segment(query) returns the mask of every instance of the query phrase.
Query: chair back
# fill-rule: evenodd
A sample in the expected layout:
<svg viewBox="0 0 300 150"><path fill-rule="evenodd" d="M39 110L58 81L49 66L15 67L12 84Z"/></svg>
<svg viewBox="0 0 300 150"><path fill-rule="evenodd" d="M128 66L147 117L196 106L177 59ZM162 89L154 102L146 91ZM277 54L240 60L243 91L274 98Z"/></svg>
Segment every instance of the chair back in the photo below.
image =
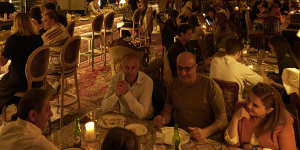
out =
<svg viewBox="0 0 300 150"><path fill-rule="evenodd" d="M245 16L245 20L248 34L250 33L248 32L252 30L252 23L250 17L250 11L246 11Z"/></svg>
<svg viewBox="0 0 300 150"><path fill-rule="evenodd" d="M115 13L111 12L107 14L104 19L104 26L105 30L109 30L113 28L114 22L114 14Z"/></svg>
<svg viewBox="0 0 300 150"><path fill-rule="evenodd" d="M226 112L229 119L231 119L232 116L238 102L238 98L239 88L238 84L235 82L226 81L222 80L214 79L220 87L222 89L224 100L226 107Z"/></svg>
<svg viewBox="0 0 300 150"><path fill-rule="evenodd" d="M75 23L74 21L73 21L69 23L66 28L67 28L67 30L71 37L72 37L74 33Z"/></svg>
<svg viewBox="0 0 300 150"><path fill-rule="evenodd" d="M35 82L43 82L47 75L48 66L49 62L49 47L47 46L41 46L33 51L29 56L26 63L25 69L25 73L27 80L27 88L28 90L32 88L32 83Z"/></svg>
<svg viewBox="0 0 300 150"><path fill-rule="evenodd" d="M139 9L136 9L134 12L132 19L133 25L133 26L138 25L139 25L139 21L140 19L141 13Z"/></svg>
<svg viewBox="0 0 300 150"><path fill-rule="evenodd" d="M265 17L264 20L264 33L266 34L279 33L280 31L280 20L278 18L271 16L267 17Z"/></svg>
<svg viewBox="0 0 300 150"><path fill-rule="evenodd" d="M102 14L99 15L93 20L92 25L92 31L95 32L100 32L102 29L104 19L104 15Z"/></svg>
<svg viewBox="0 0 300 150"><path fill-rule="evenodd" d="M81 38L79 36L75 36L70 38L66 42L61 52L60 58L62 70L64 72L65 70L69 70L71 71L77 68L80 45Z"/></svg>

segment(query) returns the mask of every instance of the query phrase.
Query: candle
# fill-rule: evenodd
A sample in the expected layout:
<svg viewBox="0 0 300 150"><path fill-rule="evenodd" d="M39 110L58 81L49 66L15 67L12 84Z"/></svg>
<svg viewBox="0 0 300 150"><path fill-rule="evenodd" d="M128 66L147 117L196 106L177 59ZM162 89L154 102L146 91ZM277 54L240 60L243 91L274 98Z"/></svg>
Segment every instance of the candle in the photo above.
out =
<svg viewBox="0 0 300 150"><path fill-rule="evenodd" d="M239 7L237 6L235 6L234 10L237 11L239 11Z"/></svg>
<svg viewBox="0 0 300 150"><path fill-rule="evenodd" d="M253 65L249 65L248 67L253 70Z"/></svg>
<svg viewBox="0 0 300 150"><path fill-rule="evenodd" d="M202 25L202 28L205 29L207 28L206 25Z"/></svg>
<svg viewBox="0 0 300 150"><path fill-rule="evenodd" d="M205 13L202 14L204 18L206 15Z"/></svg>
<svg viewBox="0 0 300 150"><path fill-rule="evenodd" d="M243 54L246 55L247 53L247 49L245 49L244 51L243 49Z"/></svg>
<svg viewBox="0 0 300 150"><path fill-rule="evenodd" d="M87 141L91 141L96 139L95 128L95 123L91 121L92 122L87 122L85 125L86 132L85 137Z"/></svg>

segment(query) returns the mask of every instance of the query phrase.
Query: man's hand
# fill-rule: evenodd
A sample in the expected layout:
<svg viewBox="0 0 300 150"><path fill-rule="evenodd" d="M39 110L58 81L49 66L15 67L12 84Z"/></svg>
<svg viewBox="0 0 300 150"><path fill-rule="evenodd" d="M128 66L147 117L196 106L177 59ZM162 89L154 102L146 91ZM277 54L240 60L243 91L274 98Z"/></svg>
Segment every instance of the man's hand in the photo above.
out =
<svg viewBox="0 0 300 150"><path fill-rule="evenodd" d="M188 128L190 131L191 136L199 142L202 140L203 140L208 137L208 132L207 134L206 130L196 127L188 127Z"/></svg>
<svg viewBox="0 0 300 150"><path fill-rule="evenodd" d="M119 97L122 95L126 94L128 91L128 84L125 80L121 80L117 82L116 91L116 95Z"/></svg>
<svg viewBox="0 0 300 150"><path fill-rule="evenodd" d="M244 107L242 107L237 111L235 112L232 119L236 119L238 121L242 119L243 118L250 119L250 115L249 114Z"/></svg>
<svg viewBox="0 0 300 150"><path fill-rule="evenodd" d="M166 123L167 125L167 119L162 115L158 115L153 119L153 123L155 127L161 127L165 125Z"/></svg>

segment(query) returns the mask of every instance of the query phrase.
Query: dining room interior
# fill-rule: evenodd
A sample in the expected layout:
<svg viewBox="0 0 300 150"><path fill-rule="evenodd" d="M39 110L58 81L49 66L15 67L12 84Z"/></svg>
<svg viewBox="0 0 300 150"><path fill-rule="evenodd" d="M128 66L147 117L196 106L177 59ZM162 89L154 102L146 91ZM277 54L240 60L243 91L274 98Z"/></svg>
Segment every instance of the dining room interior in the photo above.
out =
<svg viewBox="0 0 300 150"><path fill-rule="evenodd" d="M300 146L300 0L294 0L0 0L0 150L39 150L43 149L56 150L221 150L297 150Z"/></svg>

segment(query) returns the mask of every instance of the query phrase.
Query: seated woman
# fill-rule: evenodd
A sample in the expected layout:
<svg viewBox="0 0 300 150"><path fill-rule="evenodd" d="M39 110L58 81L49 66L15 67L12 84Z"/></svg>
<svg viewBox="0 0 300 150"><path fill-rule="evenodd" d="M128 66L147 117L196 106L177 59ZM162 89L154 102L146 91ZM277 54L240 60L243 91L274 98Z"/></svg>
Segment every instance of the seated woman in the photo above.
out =
<svg viewBox="0 0 300 150"><path fill-rule="evenodd" d="M25 74L25 67L27 60L28 56L37 48L43 44L43 42L40 36L34 34L34 32L29 16L23 13L20 13L16 15L12 29L12 34L7 40L4 49L0 58L0 65L4 67L10 58L11 62L9 67L9 71L0 81L0 109L6 104L10 102L14 97L12 96L18 91L25 91L27 88L27 80Z"/></svg>
<svg viewBox="0 0 300 150"><path fill-rule="evenodd" d="M263 83L259 83L250 89L247 105L245 107L241 107L238 111L235 112L229 125L225 132L225 139L230 145L243 147L244 149L255 150L269 149L278 150L297 150L296 146L295 137L293 126L293 119L290 113L286 109L281 99L278 91L271 86Z"/></svg>
<svg viewBox="0 0 300 150"><path fill-rule="evenodd" d="M116 127L109 130L103 142L101 150L138 150L139 148L139 146L136 135L133 132L123 128Z"/></svg>
<svg viewBox="0 0 300 150"><path fill-rule="evenodd" d="M96 15L96 17L99 13L100 9L99 2L99 0L94 0L90 2L89 5L89 11L90 15Z"/></svg>
<svg viewBox="0 0 300 150"><path fill-rule="evenodd" d="M43 30L42 23L42 13L40 7L32 7L29 12L29 17L30 15L32 25L35 32L39 34L41 34L45 32L45 30Z"/></svg>

